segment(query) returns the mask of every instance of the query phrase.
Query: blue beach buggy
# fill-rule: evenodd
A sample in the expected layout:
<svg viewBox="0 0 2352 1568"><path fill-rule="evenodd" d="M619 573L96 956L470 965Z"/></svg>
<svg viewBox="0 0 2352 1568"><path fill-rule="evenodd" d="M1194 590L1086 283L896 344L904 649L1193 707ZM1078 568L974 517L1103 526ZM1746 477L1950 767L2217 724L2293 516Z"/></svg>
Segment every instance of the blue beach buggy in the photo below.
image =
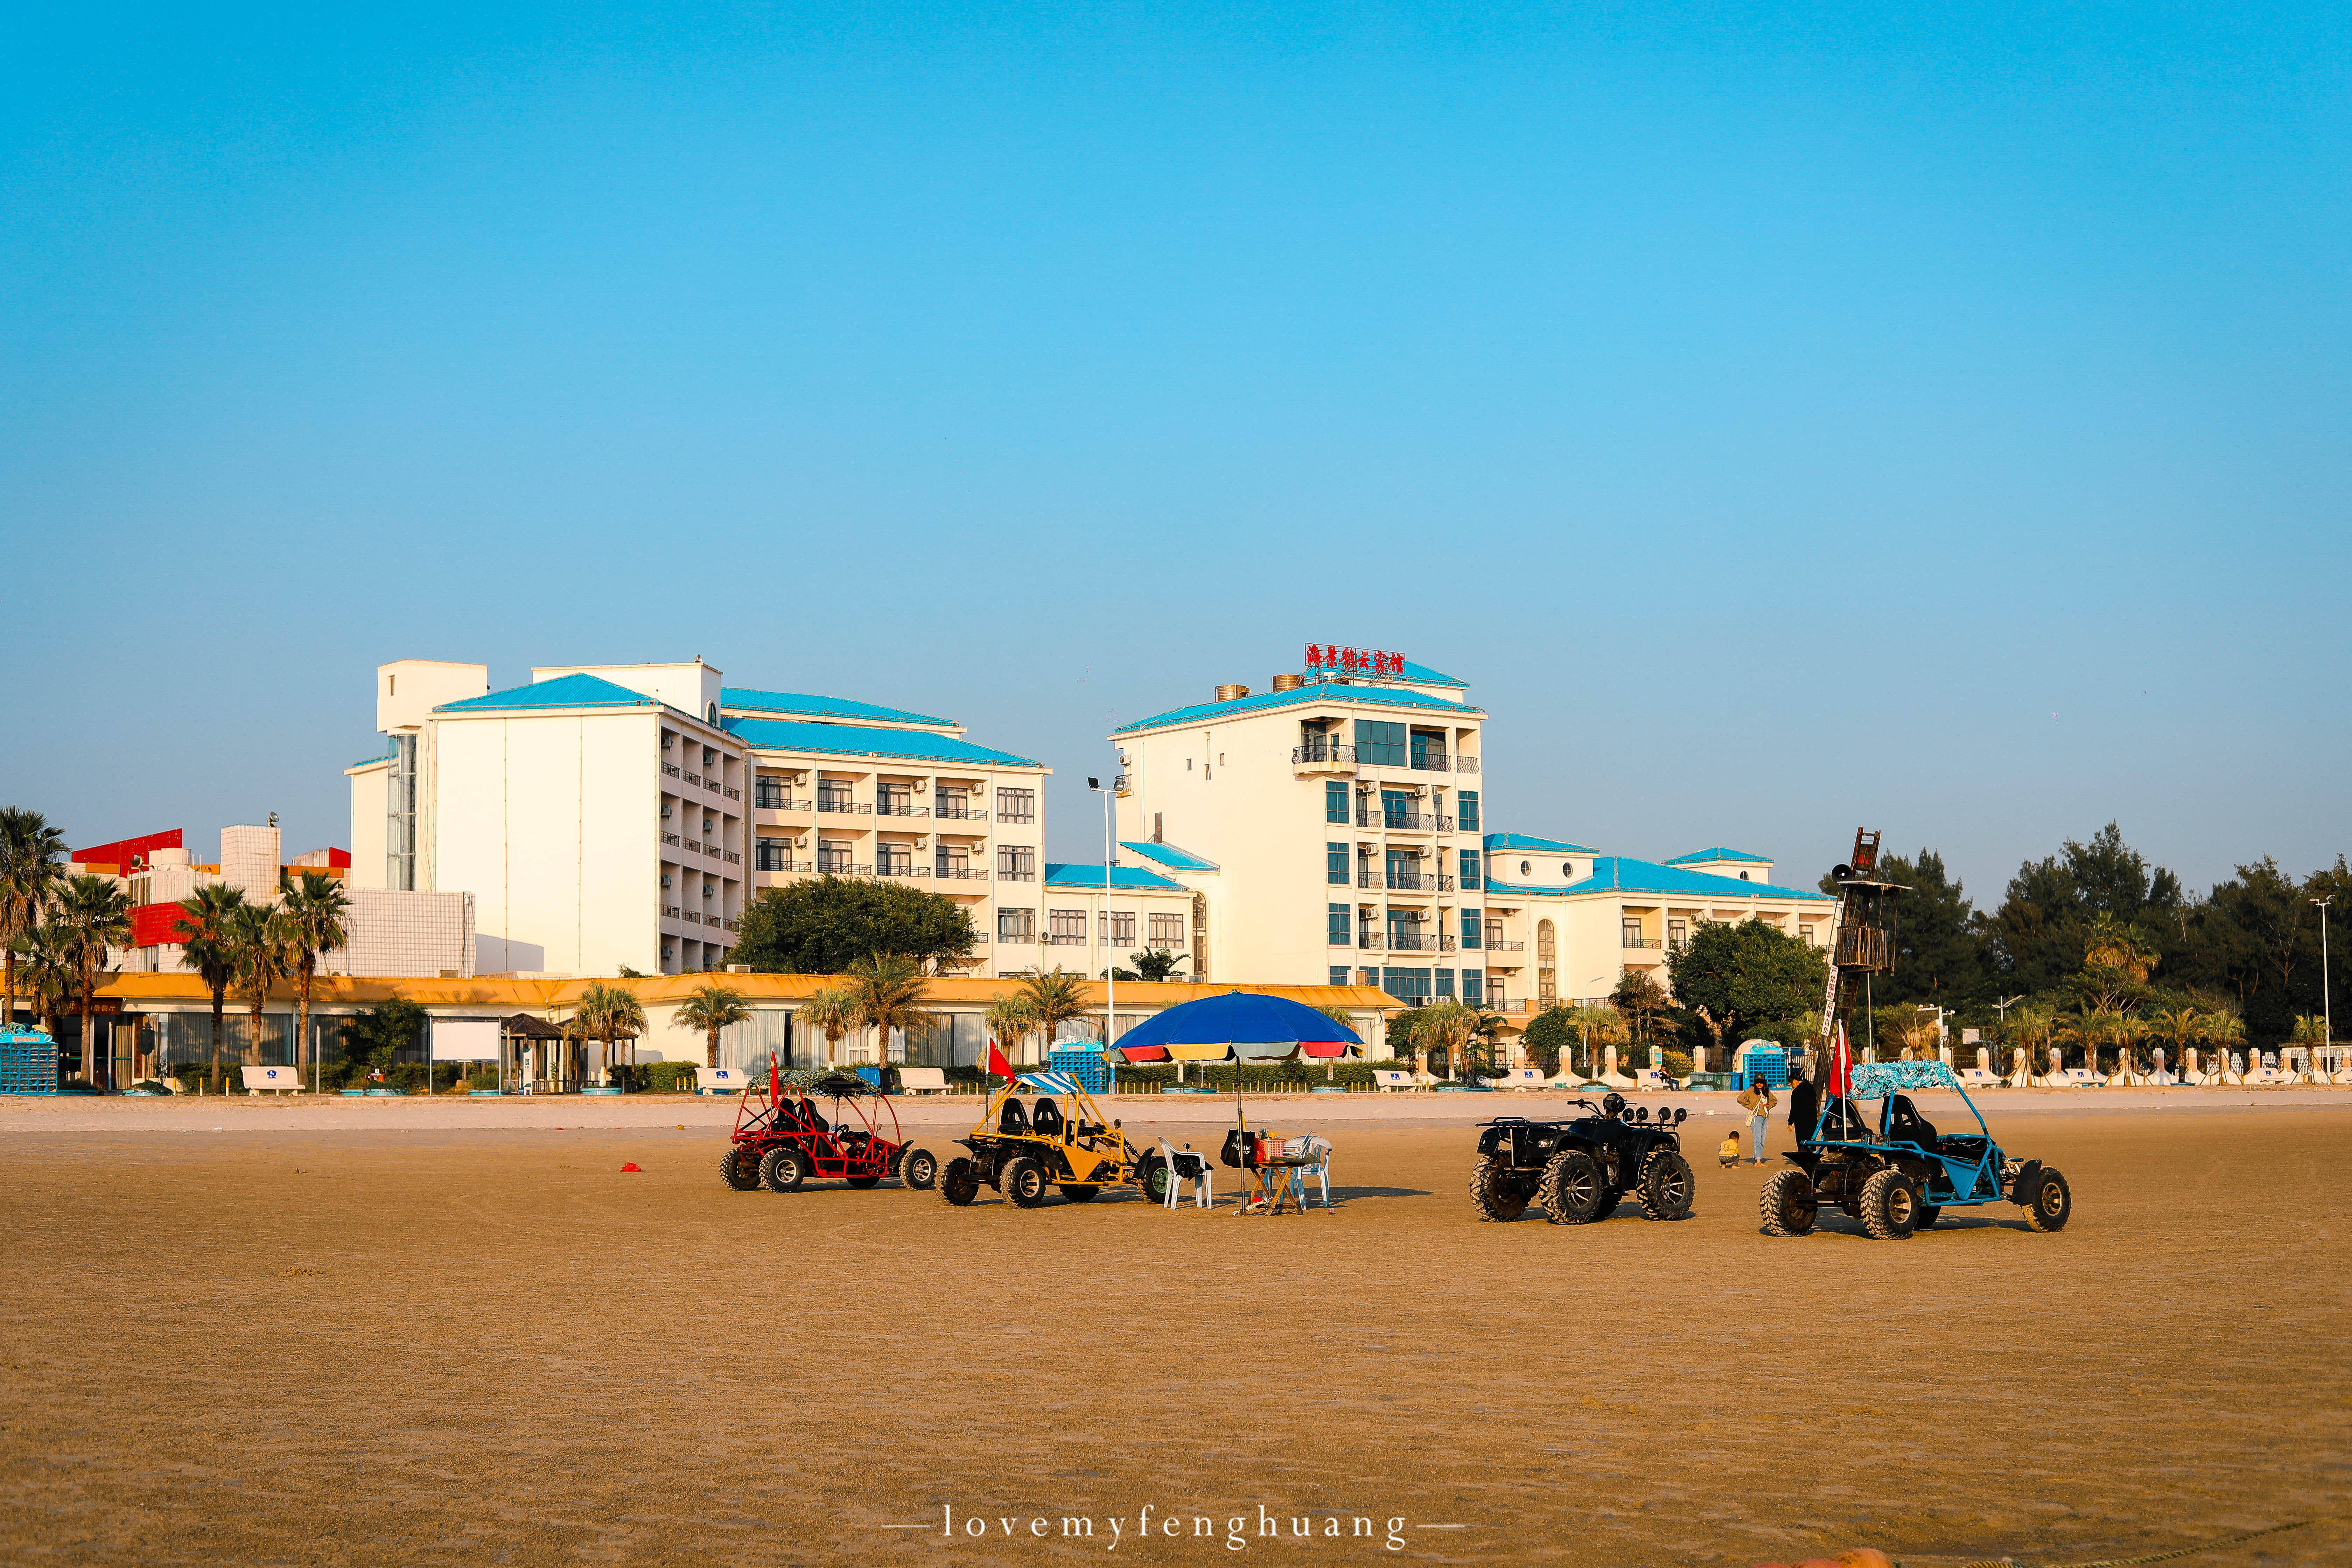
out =
<svg viewBox="0 0 2352 1568"><path fill-rule="evenodd" d="M1822 1203L1836 1204L1879 1239L1901 1239L1935 1224L1945 1208L2011 1202L2023 1207L2028 1226L2041 1233L2062 1229L2071 1215L2071 1194L2063 1173L2039 1161L2017 1161L2003 1153L1952 1070L1938 1061L1855 1064L1851 1096L1828 1098L1795 1152L1785 1155L1795 1168L1776 1172L1759 1192L1759 1211L1767 1233L1785 1237L1810 1232ZM1958 1093L1978 1124L1976 1134L1942 1133L1921 1114L1907 1091L1935 1089ZM1864 1113L1861 1101L1879 1102L1874 1130Z"/></svg>

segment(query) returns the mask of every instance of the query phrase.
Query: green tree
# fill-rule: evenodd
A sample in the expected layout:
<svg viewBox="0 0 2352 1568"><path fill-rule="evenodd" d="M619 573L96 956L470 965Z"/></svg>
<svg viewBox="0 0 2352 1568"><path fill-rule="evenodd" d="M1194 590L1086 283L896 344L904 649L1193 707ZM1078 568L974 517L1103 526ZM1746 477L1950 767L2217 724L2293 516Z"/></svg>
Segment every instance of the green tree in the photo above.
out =
<svg viewBox="0 0 2352 1568"><path fill-rule="evenodd" d="M1530 1061L1548 1076L1556 1074L1564 1057L1569 1055L1576 1040L1570 1021L1572 1010L1565 1005L1555 1005L1529 1020L1523 1032L1521 1046Z"/></svg>
<svg viewBox="0 0 2352 1568"><path fill-rule="evenodd" d="M1568 1009L1564 1023L1575 1031L1584 1057L1584 1070L1588 1078L1598 1078L1602 1068L1599 1053L1612 1045L1623 1045L1632 1038L1631 1022L1623 1012L1613 1005L1587 1002Z"/></svg>
<svg viewBox="0 0 2352 1568"><path fill-rule="evenodd" d="M353 1017L345 1034L348 1064L357 1068L383 1070L389 1076L400 1051L419 1045L427 1019L425 1009L417 1004L394 997Z"/></svg>
<svg viewBox="0 0 2352 1568"><path fill-rule="evenodd" d="M66 846L61 831L48 824L41 813L25 807L0 807L0 1028L13 1025L15 1017L17 943L39 925L62 877Z"/></svg>
<svg viewBox="0 0 2352 1568"><path fill-rule="evenodd" d="M616 1042L625 1037L633 1041L642 1034L646 1025L642 1006L630 990L592 980L573 1004L573 1026L583 1038L593 1038L600 1042L599 1080L611 1081Z"/></svg>
<svg viewBox="0 0 2352 1568"><path fill-rule="evenodd" d="M2122 840L2117 825L2111 822L2087 842L2065 841L2061 855L2021 865L2000 905L1980 925L1995 979L2010 988L2031 993L2056 992L2082 969L2094 918L2103 912L2147 931L2173 930L2178 942L2187 938L2181 886L2172 871L2154 867Z"/></svg>
<svg viewBox="0 0 2352 1568"><path fill-rule="evenodd" d="M713 983L700 986L678 1007L675 1015L677 1025L706 1032L706 1067L718 1067L720 1035L727 1028L745 1021L751 1016L744 994L720 984Z"/></svg>
<svg viewBox="0 0 2352 1568"><path fill-rule="evenodd" d="M1025 998L1018 994L994 994L983 1015L983 1024L992 1037L1003 1048L1008 1063L1017 1063L1019 1040L1037 1026Z"/></svg>
<svg viewBox="0 0 2352 1568"><path fill-rule="evenodd" d="M214 1092L220 1091L226 994L236 974L229 922L246 904L242 890L219 882L198 886L190 898L181 900L174 924L183 942L183 963L196 973L211 997L209 1076Z"/></svg>
<svg viewBox="0 0 2352 1568"><path fill-rule="evenodd" d="M1676 996L1722 1047L1729 1050L1760 1026L1782 1022L1803 1015L1823 993L1827 965L1822 952L1759 920L1699 923L1681 948L1667 954L1666 965Z"/></svg>
<svg viewBox="0 0 2352 1568"><path fill-rule="evenodd" d="M1923 847L1916 858L1885 856L1880 864L1880 876L1909 889L1898 898L1894 967L1874 987L1882 1003L1927 1002L1951 1007L1986 995L1989 977L1974 911L1961 882L1949 878L1940 853Z"/></svg>
<svg viewBox="0 0 2352 1568"><path fill-rule="evenodd" d="M1171 979L1176 967L1189 961L1191 955L1153 949L1130 953L1130 960L1139 979L1151 982L1163 982Z"/></svg>
<svg viewBox="0 0 2352 1568"><path fill-rule="evenodd" d="M1648 970L1626 970L1613 988L1609 1002L1624 1018L1633 1040L1643 1040L1672 1009L1672 1003Z"/></svg>
<svg viewBox="0 0 2352 1568"><path fill-rule="evenodd" d="M761 973L844 973L858 958L879 952L935 965L969 959L977 937L962 907L946 897L892 882L824 876L763 891L744 913L740 937L728 958Z"/></svg>
<svg viewBox="0 0 2352 1568"><path fill-rule="evenodd" d="M315 1057L309 1028L315 978L320 953L341 950L347 942L348 900L340 883L321 872L303 870L298 883L281 870L279 911L298 981L297 1037L297 1066L310 1068Z"/></svg>
<svg viewBox="0 0 2352 1568"><path fill-rule="evenodd" d="M85 1073L94 1084L99 1081L98 1057L92 1025L92 1008L98 974L110 947L128 947L131 937L129 900L112 878L94 875L71 875L54 901L55 921L68 942L78 981L82 1054Z"/></svg>
<svg viewBox="0 0 2352 1568"><path fill-rule="evenodd" d="M55 1038L58 1014L72 994L76 970L71 938L64 929L50 921L41 921L19 935L11 945L10 952L23 965L20 978L37 1022Z"/></svg>
<svg viewBox="0 0 2352 1568"><path fill-rule="evenodd" d="M1411 1067L1418 1061L1422 1047L1418 1031L1426 1008L1416 1007L1402 1010L1388 1018L1385 1032L1392 1056Z"/></svg>
<svg viewBox="0 0 2352 1568"><path fill-rule="evenodd" d="M1414 1032L1422 1049L1433 1067L1442 1057L1445 1076L1469 1078L1475 1069L1471 1058L1470 1045L1476 1037L1476 1014L1459 1001L1444 997L1422 1009Z"/></svg>

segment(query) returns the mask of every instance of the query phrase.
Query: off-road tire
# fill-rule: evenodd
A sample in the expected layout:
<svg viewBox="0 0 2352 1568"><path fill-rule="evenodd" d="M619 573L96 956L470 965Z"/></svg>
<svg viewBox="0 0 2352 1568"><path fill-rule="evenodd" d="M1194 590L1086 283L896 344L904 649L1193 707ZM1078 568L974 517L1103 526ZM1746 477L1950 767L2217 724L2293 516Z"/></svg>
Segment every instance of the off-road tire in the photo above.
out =
<svg viewBox="0 0 2352 1568"><path fill-rule="evenodd" d="M1942 1205L1921 1203L1918 1209L1918 1216L1914 1231L1928 1229L1936 1226L1943 1211Z"/></svg>
<svg viewBox="0 0 2352 1568"><path fill-rule="evenodd" d="M1020 1155L1005 1161L1000 1168L997 1184L1003 1196L1014 1205L1026 1209L1038 1207L1044 1202L1048 1184L1042 1163L1033 1157Z"/></svg>
<svg viewBox="0 0 2352 1568"><path fill-rule="evenodd" d="M937 1181L940 1168L937 1157L925 1148L910 1146L902 1152L895 1173L904 1186L911 1190L929 1190Z"/></svg>
<svg viewBox="0 0 2352 1568"><path fill-rule="evenodd" d="M1654 1150L1643 1164L1636 1196L1646 1215L1654 1221L1675 1221L1685 1218L1691 1214L1695 1194L1695 1181L1690 1163L1676 1151L1664 1148Z"/></svg>
<svg viewBox="0 0 2352 1568"><path fill-rule="evenodd" d="M725 1184L732 1190L745 1192L756 1190L760 1184L758 1163L749 1157L751 1152L748 1145L730 1143L721 1156L720 1173Z"/></svg>
<svg viewBox="0 0 2352 1568"><path fill-rule="evenodd" d="M1529 1199L1512 1184L1508 1163L1492 1156L1482 1157L1473 1167L1468 1185L1471 1203L1481 1222L1507 1222L1517 1220L1526 1210Z"/></svg>
<svg viewBox="0 0 2352 1568"><path fill-rule="evenodd" d="M759 1178L761 1184L773 1193L790 1193L799 1188L809 1176L811 1166L807 1155L793 1144L781 1144L770 1151L760 1163Z"/></svg>
<svg viewBox="0 0 2352 1568"><path fill-rule="evenodd" d="M877 1185L882 1179L880 1175L862 1175L846 1178L846 1184L855 1189L870 1189Z"/></svg>
<svg viewBox="0 0 2352 1568"><path fill-rule="evenodd" d="M1906 1240L1916 1231L1920 1206L1916 1184L1900 1170L1885 1169L1874 1173L1863 1185L1859 1200L1862 1221L1869 1234L1877 1240Z"/></svg>
<svg viewBox="0 0 2352 1568"><path fill-rule="evenodd" d="M1539 1198L1549 1223L1557 1225L1582 1225L1603 1217L1613 1206L1613 1200L1609 1197L1606 1178L1598 1162L1583 1150L1571 1148L1557 1152L1546 1165L1538 1184Z"/></svg>
<svg viewBox="0 0 2352 1568"><path fill-rule="evenodd" d="M1604 1192L1599 1203L1593 1210L1587 1223L1598 1223L1611 1217L1624 1195L1623 1190L1609 1190Z"/></svg>
<svg viewBox="0 0 2352 1568"><path fill-rule="evenodd" d="M1058 1187L1065 1201L1071 1203L1089 1203L1099 1194L1101 1188L1099 1184L1063 1184Z"/></svg>
<svg viewBox="0 0 2352 1568"><path fill-rule="evenodd" d="M1156 1204L1164 1204L1171 1184L1171 1172L1166 1161L1155 1154L1145 1157L1138 1165L1134 1180L1136 1184L1148 1199Z"/></svg>
<svg viewBox="0 0 2352 1568"><path fill-rule="evenodd" d="M2036 1232L2053 1233L2063 1228L2071 1215L2071 1190L2063 1174L2053 1167L2043 1166L2036 1180L2030 1202L2022 1205L2029 1226Z"/></svg>
<svg viewBox="0 0 2352 1568"><path fill-rule="evenodd" d="M1765 1232L1774 1236L1804 1236L1813 1228L1820 1205L1810 1178L1803 1170L1791 1168L1774 1173L1759 1191L1759 1208Z"/></svg>
<svg viewBox="0 0 2352 1568"><path fill-rule="evenodd" d="M968 1206L975 1201L981 1184L972 1169L972 1161L968 1157L955 1157L938 1173L937 1190L942 1200L950 1206Z"/></svg>

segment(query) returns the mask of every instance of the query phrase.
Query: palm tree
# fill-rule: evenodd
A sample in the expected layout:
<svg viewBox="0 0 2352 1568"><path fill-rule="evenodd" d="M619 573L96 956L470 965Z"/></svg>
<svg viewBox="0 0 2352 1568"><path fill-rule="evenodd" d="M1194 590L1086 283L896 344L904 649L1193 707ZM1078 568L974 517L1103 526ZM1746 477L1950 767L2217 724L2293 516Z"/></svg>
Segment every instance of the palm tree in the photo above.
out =
<svg viewBox="0 0 2352 1568"><path fill-rule="evenodd" d="M243 994L248 1005L250 1022L248 1040L249 1065L259 1066L265 1006L270 985L287 973L289 944L283 922L274 908L248 902L241 904L230 916L226 927L229 963L235 987Z"/></svg>
<svg viewBox="0 0 2352 1568"><path fill-rule="evenodd" d="M1502 1035L1507 1025L1502 1016L1465 1004L1472 1016L1472 1034L1486 1046L1486 1067L1499 1075L1502 1063Z"/></svg>
<svg viewBox="0 0 2352 1568"><path fill-rule="evenodd" d="M1022 996L1029 1010L1033 1027L1039 1032L1047 1061L1061 1024L1087 1016L1089 1009L1085 995L1085 981L1077 974L1066 972L1058 965L1049 973L1030 972L1022 981Z"/></svg>
<svg viewBox="0 0 2352 1568"><path fill-rule="evenodd" d="M2152 1020L2151 1035L2168 1041L2172 1047L2171 1070L2178 1074L2190 1043L2200 1037L2202 1026L2201 1015L2194 1006L2183 1004L2170 1009L2158 1012Z"/></svg>
<svg viewBox="0 0 2352 1568"><path fill-rule="evenodd" d="M48 824L41 814L25 807L0 807L0 1028L14 1025L17 943L40 923L44 911L62 875L61 860L67 849L61 831Z"/></svg>
<svg viewBox="0 0 2352 1568"><path fill-rule="evenodd" d="M1163 982L1170 979L1177 966L1189 961L1190 952L1174 952L1165 950L1150 949L1130 953L1130 962L1142 981Z"/></svg>
<svg viewBox="0 0 2352 1568"><path fill-rule="evenodd" d="M856 1023L875 1030L877 1074L886 1086L888 1080L888 1042L891 1032L933 1028L942 1022L940 1016L925 1008L929 994L919 963L904 956L877 952L856 961L849 967Z"/></svg>
<svg viewBox="0 0 2352 1568"><path fill-rule="evenodd" d="M38 1023L55 1038L58 1014L71 994L76 970L68 933L53 922L43 921L17 937L9 951L23 961L26 992Z"/></svg>
<svg viewBox="0 0 2352 1568"><path fill-rule="evenodd" d="M843 987L825 987L812 993L798 1010L798 1022L822 1034L826 1043L824 1064L828 1068L834 1065L840 1040L856 1026L857 1006L854 993Z"/></svg>
<svg viewBox="0 0 2352 1568"><path fill-rule="evenodd" d="M1581 1004L1568 1010L1565 1022L1579 1030L1585 1046L1585 1071L1589 1079L1598 1077L1600 1064L1594 1047L1624 1043L1631 1034L1624 1014L1615 1006L1601 1003Z"/></svg>
<svg viewBox="0 0 2352 1568"><path fill-rule="evenodd" d="M706 1031L707 1066L715 1068L719 1064L719 1037L722 1030L746 1021L751 1015L743 994L718 983L708 983L692 993L675 1013L676 1024Z"/></svg>
<svg viewBox="0 0 2352 1568"><path fill-rule="evenodd" d="M2221 1057L2220 1070L2228 1070L2231 1046L2242 1043L2245 1037L2242 1017L2225 1002L2200 1014L2199 1037L2201 1041L2217 1048Z"/></svg>
<svg viewBox="0 0 2352 1568"><path fill-rule="evenodd" d="M2099 1071L2099 1047L2122 1039L2125 1016L2118 1011L2093 1006L2086 1001L2077 1014L2059 1027L2054 1037L2061 1042L2074 1044L2084 1051L2085 1068L2095 1075Z"/></svg>
<svg viewBox="0 0 2352 1568"><path fill-rule="evenodd" d="M312 1052L308 1027L319 955L342 948L349 938L346 924L350 903L340 883L321 872L304 870L298 884L281 871L279 909L293 953L298 983L297 1066L308 1067Z"/></svg>
<svg viewBox="0 0 2352 1568"><path fill-rule="evenodd" d="M2048 1046L2057 1027L2055 1011L2048 1006L2028 1004L2012 1008L2005 1033L2013 1050L2023 1057L2027 1072L2031 1076L2038 1072L2036 1053ZM2012 1071L2016 1070L2016 1063L2012 1062Z"/></svg>
<svg viewBox="0 0 2352 1568"><path fill-rule="evenodd" d="M997 993L983 1015L983 1024L992 1039L1013 1044L1014 1049L1007 1054L1008 1062L1018 1056L1018 1039L1035 1026L1035 1019L1025 998L1020 994Z"/></svg>
<svg viewBox="0 0 2352 1568"><path fill-rule="evenodd" d="M210 1078L215 1093L220 1090L220 1059L223 1043L225 996L235 973L227 927L230 920L246 904L242 890L219 882L198 886L191 897L179 902L181 913L173 921L183 938L183 963L197 973L211 995Z"/></svg>
<svg viewBox="0 0 2352 1568"><path fill-rule="evenodd" d="M72 875L55 900L55 922L65 934L79 985L83 1075L97 1087L100 1074L90 1017L98 972L110 947L126 947L131 939L128 897L111 878L94 875Z"/></svg>
<svg viewBox="0 0 2352 1568"><path fill-rule="evenodd" d="M2322 1015L2303 1015L2295 1016L2290 1042L2306 1048L2305 1074L2316 1074L2319 1070L2319 1051L2329 1044L2325 1019Z"/></svg>
<svg viewBox="0 0 2352 1568"><path fill-rule="evenodd" d="M1444 1054L1447 1078L1460 1074L1468 1079L1472 1069L1466 1055L1469 1043L1475 1038L1475 1014L1459 1002L1449 998L1440 1001L1423 1009L1414 1033L1425 1056L1433 1058L1441 1052Z"/></svg>
<svg viewBox="0 0 2352 1568"><path fill-rule="evenodd" d="M1909 1020L1893 1031L1906 1053L1906 1059L1927 1060L1938 1059L1937 1048L1942 1038L1937 1023L1937 1016L1934 1010L1913 1007Z"/></svg>
<svg viewBox="0 0 2352 1568"><path fill-rule="evenodd" d="M599 1077L609 1081L616 1040L625 1036L633 1039L643 1032L646 1021L642 1007L632 992L592 980L575 1003L572 1027L584 1037L597 1039L601 1044Z"/></svg>

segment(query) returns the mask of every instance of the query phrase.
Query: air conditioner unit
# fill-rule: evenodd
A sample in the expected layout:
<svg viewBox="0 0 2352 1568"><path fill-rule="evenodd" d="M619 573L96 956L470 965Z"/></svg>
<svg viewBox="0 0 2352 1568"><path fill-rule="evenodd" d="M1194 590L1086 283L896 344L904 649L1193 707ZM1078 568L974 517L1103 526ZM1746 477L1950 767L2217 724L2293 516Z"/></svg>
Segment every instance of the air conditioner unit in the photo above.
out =
<svg viewBox="0 0 2352 1568"><path fill-rule="evenodd" d="M919 779L914 782L912 786L913 792L918 795L927 793L929 786L929 780Z"/></svg>

